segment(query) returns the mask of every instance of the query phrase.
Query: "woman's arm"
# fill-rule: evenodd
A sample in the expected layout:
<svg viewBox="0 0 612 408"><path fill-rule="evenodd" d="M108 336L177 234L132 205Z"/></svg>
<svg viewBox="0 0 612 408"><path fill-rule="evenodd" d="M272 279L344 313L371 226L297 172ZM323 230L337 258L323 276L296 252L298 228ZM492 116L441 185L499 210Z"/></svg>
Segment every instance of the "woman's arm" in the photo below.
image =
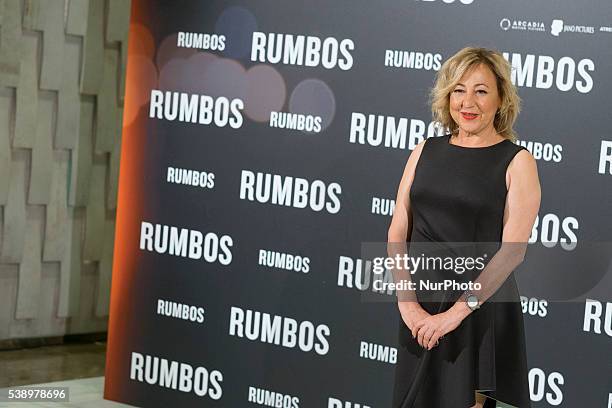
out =
<svg viewBox="0 0 612 408"><path fill-rule="evenodd" d="M389 257L393 258L397 255L407 254L407 241L409 241L412 228L412 218L409 193L414 177L415 169L424 146L426 139L415 146L408 159L398 188L393 215L388 232L387 252ZM396 291L400 311L407 311L416 308L421 308L418 302L414 291L405 290L403 291ZM393 267L392 272L395 283L405 280L410 280L410 274L408 270L401 270Z"/></svg>
<svg viewBox="0 0 612 408"><path fill-rule="evenodd" d="M502 240L501 246L474 282L481 284L481 290L472 290L478 299L480 304L484 302L497 291L514 269L523 262L528 242L541 203L541 191L536 162L532 155L526 150L521 150L515 156L508 167L507 174L509 185L504 212ZM467 307L463 294L453 306L452 309L463 317L467 316L472 311Z"/></svg>

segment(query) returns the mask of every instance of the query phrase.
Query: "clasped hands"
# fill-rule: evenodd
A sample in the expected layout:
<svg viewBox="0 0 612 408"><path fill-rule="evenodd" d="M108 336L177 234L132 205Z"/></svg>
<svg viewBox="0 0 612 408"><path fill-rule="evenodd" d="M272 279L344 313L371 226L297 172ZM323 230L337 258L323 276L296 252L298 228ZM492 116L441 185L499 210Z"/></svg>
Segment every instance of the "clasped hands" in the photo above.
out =
<svg viewBox="0 0 612 408"><path fill-rule="evenodd" d="M398 304L403 321L411 331L413 336L421 347L430 350L439 344L439 340L448 333L456 329L468 313L466 309L460 309L454 306L444 312L432 315L422 308L418 303L412 302L401 302Z"/></svg>

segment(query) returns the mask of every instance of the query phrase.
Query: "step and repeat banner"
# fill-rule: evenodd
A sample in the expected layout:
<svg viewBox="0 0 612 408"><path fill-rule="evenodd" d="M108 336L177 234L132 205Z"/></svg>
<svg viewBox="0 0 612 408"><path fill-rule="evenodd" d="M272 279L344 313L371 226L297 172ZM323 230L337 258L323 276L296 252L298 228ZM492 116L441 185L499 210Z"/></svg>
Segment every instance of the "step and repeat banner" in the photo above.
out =
<svg viewBox="0 0 612 408"><path fill-rule="evenodd" d="M398 315L392 292L378 293L372 284L371 261L362 257L362 243L385 241L403 168L414 146L425 139L445 134L432 120L426 96L442 63L465 45L497 48L513 66L512 76L524 104L516 128L519 140L536 158L544 196L525 260L517 271L527 335L530 391L534 407L612 407L612 275L609 271L612 187L612 4L608 0L537 2L526 0L472 0L198 1L132 0L105 390L105 398L145 407L285 407L382 408L390 406L396 356Z"/></svg>

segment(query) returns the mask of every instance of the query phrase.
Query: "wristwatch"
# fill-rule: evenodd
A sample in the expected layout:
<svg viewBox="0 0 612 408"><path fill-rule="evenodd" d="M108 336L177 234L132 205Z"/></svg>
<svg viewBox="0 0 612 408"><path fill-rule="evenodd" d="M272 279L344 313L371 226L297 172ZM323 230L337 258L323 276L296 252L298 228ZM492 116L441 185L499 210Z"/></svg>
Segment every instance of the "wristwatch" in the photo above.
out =
<svg viewBox="0 0 612 408"><path fill-rule="evenodd" d="M473 311L474 311L480 307L479 302L477 296L468 290L467 289L464 293L467 306Z"/></svg>

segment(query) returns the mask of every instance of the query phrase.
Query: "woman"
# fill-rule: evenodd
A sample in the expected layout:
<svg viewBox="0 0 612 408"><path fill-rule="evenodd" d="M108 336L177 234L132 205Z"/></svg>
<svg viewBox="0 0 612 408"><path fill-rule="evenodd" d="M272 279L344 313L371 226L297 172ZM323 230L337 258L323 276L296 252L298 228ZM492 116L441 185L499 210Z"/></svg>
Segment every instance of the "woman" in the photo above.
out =
<svg viewBox="0 0 612 408"><path fill-rule="evenodd" d="M465 47L445 62L438 73L430 96L433 117L451 132L441 137L432 137L418 144L409 157L398 189L396 205L388 234L389 256L405 251L409 243L423 243L435 246L445 242L494 242L498 249L474 278L482 287L468 291L447 291L430 294L418 290L397 292L400 315L399 344L393 398L393 408L480 408L495 405L495 400L521 408L530 407L523 319L516 282L512 271L523 259L529 236L539 209L541 194L536 162L527 149L514 143L517 139L512 127L520 110L520 99L511 81L511 67L499 52L483 48ZM414 279L420 275L394 269L394 277ZM401 247L392 249L392 242Z"/></svg>

